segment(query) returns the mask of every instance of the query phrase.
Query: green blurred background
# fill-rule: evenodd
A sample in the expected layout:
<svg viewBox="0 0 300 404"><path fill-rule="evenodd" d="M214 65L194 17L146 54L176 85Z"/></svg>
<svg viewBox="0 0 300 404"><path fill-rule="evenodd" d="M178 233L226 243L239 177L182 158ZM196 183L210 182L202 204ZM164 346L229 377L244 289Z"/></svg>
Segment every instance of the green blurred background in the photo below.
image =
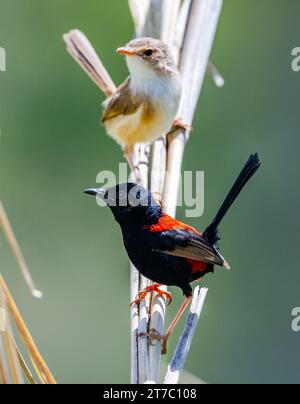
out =
<svg viewBox="0 0 300 404"><path fill-rule="evenodd" d="M131 39L133 29L126 0L88 0L0 0L0 45L7 51L7 72L0 73L0 196L10 217L35 279L46 296L41 302L31 299L4 238L1 233L0 267L35 338L42 353L60 383L94 383L129 382L129 281L127 259L123 248L119 229L107 209L100 209L81 192L83 188L95 185L96 174L101 170L117 171L123 154L99 125L102 96L94 85L67 54L61 37L64 32L76 27L86 32L118 84L128 75L125 64L113 50ZM185 154L184 169L189 170L204 170L206 174L205 217L186 221L201 229L211 218L238 170L251 152L258 151L263 159L262 169L232 210L222 227L222 251L233 267L231 273L220 271L204 279L209 291L203 316L185 368L208 383L298 383L300 376L300 335L291 331L291 309L300 305L300 275L297 256L299 236L299 109L300 75L291 70L291 49L300 45L300 3L296 0L231 0L225 2L211 58L226 78L226 86L219 91L207 77L193 126L194 130ZM176 300L166 315L169 322L181 299L181 292L173 290ZM173 337L169 350L171 354L177 338ZM179 218L184 219L184 210L179 210Z"/></svg>

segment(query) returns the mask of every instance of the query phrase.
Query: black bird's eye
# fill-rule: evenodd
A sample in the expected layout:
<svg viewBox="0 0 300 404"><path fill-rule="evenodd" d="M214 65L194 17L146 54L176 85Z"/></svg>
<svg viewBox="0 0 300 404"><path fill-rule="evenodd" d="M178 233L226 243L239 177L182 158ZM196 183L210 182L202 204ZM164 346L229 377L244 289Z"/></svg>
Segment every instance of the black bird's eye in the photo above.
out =
<svg viewBox="0 0 300 404"><path fill-rule="evenodd" d="M153 55L153 50L151 49L147 49L144 53L145 56L149 56L148 57Z"/></svg>

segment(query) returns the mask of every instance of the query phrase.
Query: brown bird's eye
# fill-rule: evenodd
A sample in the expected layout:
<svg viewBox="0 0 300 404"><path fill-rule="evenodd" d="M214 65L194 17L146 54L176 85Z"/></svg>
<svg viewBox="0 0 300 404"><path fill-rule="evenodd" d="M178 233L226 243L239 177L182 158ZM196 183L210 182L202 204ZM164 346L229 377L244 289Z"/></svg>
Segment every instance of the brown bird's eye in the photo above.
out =
<svg viewBox="0 0 300 404"><path fill-rule="evenodd" d="M145 56L149 56L148 57L153 55L153 50L151 49L147 49L144 53Z"/></svg>

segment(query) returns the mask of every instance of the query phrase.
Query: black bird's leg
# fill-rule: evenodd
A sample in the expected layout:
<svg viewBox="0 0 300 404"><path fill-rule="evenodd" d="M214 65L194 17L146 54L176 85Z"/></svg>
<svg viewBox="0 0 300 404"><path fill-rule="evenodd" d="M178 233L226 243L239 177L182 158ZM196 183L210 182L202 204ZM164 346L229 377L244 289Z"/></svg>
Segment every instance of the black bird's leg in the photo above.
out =
<svg viewBox="0 0 300 404"><path fill-rule="evenodd" d="M162 354L166 354L167 352L167 342L174 329L184 313L188 306L192 298L192 294L185 296L183 303L178 312L174 318L165 335L162 339Z"/></svg>
<svg viewBox="0 0 300 404"><path fill-rule="evenodd" d="M183 303L178 312L174 318L165 335L163 336L159 334L156 330L151 330L147 333L141 333L137 336L140 337L146 337L146 336L151 340L157 340L162 341L162 352L161 350L162 355L167 353L167 342L177 324L181 318L185 311L189 305L192 298L192 291L186 291ZM139 293L144 293L144 291L143 291Z"/></svg>

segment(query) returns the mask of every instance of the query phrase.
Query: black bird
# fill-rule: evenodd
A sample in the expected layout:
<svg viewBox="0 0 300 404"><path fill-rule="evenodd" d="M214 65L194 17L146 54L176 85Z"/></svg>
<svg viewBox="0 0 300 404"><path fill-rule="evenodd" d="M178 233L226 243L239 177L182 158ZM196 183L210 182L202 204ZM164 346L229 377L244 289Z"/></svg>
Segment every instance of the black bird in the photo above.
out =
<svg viewBox="0 0 300 404"><path fill-rule="evenodd" d="M231 269L218 250L217 243L220 239L218 233L218 227L227 212L245 185L256 172L261 164L258 155L254 153L249 159L243 168L221 206L214 219L202 234L195 229L167 215L155 201L151 193L139 185L131 183L123 184L107 189L89 189L84 192L90 195L98 196L106 202L120 226L123 234L124 245L130 259L140 273L156 283L139 293L133 304L138 304L150 292L154 291L169 298L170 294L160 289L160 285L177 286L181 288L185 297L183 304L164 337L164 345L188 305L192 295L191 283L202 278L208 273L213 272L215 265L227 269Z"/></svg>

